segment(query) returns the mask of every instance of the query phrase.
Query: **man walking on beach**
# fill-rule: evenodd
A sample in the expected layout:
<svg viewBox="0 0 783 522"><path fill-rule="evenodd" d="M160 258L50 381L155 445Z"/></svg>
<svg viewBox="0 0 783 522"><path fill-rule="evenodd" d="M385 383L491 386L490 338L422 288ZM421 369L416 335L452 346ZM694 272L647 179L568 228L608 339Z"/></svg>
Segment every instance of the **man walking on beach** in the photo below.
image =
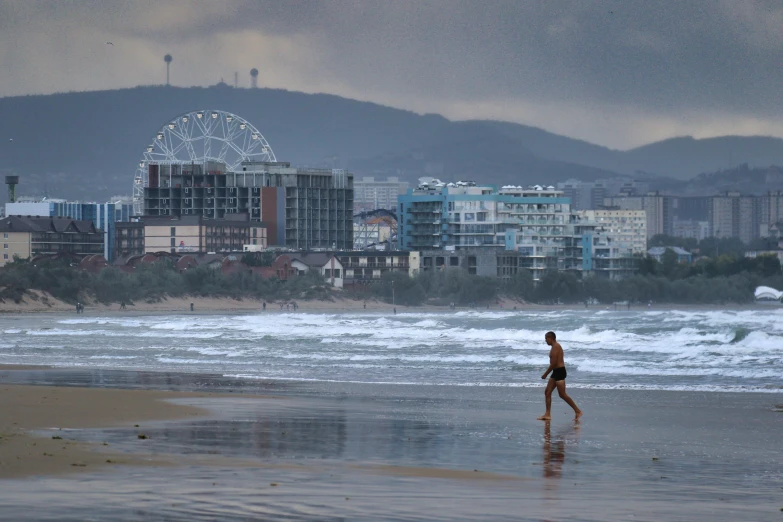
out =
<svg viewBox="0 0 783 522"><path fill-rule="evenodd" d="M545 380L551 371L552 375L549 379L545 391L546 413L542 416L538 417L538 420L551 420L551 412L552 392L557 388L559 396L574 409L575 415L575 419L579 419L583 412L578 408L575 402L570 398L566 392L566 370L564 360L564 353L562 347L556 340L556 334L551 331L545 334L545 342L551 347L549 356L551 363L541 378Z"/></svg>

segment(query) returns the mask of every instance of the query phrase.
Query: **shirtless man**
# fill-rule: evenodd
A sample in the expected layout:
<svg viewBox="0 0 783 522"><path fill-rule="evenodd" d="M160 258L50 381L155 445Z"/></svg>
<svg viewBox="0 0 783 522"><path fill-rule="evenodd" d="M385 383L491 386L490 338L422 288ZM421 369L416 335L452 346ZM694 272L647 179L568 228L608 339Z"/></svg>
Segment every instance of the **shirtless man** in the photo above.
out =
<svg viewBox="0 0 783 522"><path fill-rule="evenodd" d="M551 412L552 392L557 388L559 396L572 407L575 412L575 419L579 419L583 412L579 409L574 401L570 398L566 392L566 370L564 362L564 353L562 347L556 340L556 334L551 331L546 333L545 337L545 341L551 348L549 356L551 363L541 378L545 380L551 371L552 375L549 379L545 391L546 413L542 416L538 417L538 420L551 420Z"/></svg>

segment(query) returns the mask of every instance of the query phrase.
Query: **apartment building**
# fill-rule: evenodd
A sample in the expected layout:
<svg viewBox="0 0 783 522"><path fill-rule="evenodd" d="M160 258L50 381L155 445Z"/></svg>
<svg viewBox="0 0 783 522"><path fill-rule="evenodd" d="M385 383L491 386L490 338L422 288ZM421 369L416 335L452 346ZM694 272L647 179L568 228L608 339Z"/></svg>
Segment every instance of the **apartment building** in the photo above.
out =
<svg viewBox="0 0 783 522"><path fill-rule="evenodd" d="M634 254L645 254L647 247L647 212L643 210L620 210L603 209L579 211L574 213L581 221L594 222L604 235L613 239L616 243L628 245Z"/></svg>
<svg viewBox="0 0 783 522"><path fill-rule="evenodd" d="M570 200L553 187L536 186L525 188L518 186L505 186L498 190L490 186L478 186L470 181L446 184L423 185L399 197L398 218L398 243L401 249L410 250L433 249L458 249L478 247L490 247L504 249L507 243L506 230L513 229L517 235L534 237L536 241L556 247L561 240L570 212Z"/></svg>
<svg viewBox="0 0 783 522"><path fill-rule="evenodd" d="M580 210L597 209L602 207L604 203L604 199L610 195L610 186L606 183L598 181L594 182L586 182L572 179L565 182L561 182L557 184L557 189L563 192L563 195L571 200L571 206L572 210Z"/></svg>
<svg viewBox="0 0 783 522"><path fill-rule="evenodd" d="M634 270L638 260L634 256L645 250L646 240L643 211L608 213L600 215L606 219L604 223L571 212L570 200L553 187L534 186L525 188L520 186L505 186L498 190L490 186L478 186L469 182L450 184L436 183L423 184L399 198L399 216L398 243L401 249L441 252L422 255L422 269L440 265L441 260L448 266L458 266L478 275L500 274L503 278L518 268L530 269L537 281L548 270L573 270L583 272L599 269L616 277ZM470 255L459 254L464 250L478 253Z"/></svg>
<svg viewBox="0 0 783 522"><path fill-rule="evenodd" d="M148 188L144 188L144 217L175 217L202 216L206 219L229 219L238 215L251 222L263 222L268 226L268 244L283 246L293 249L348 249L353 247L353 175L341 169L296 169L284 162L247 162L241 164L241 170L236 172L227 171L225 165L213 162L202 164L150 165Z"/></svg>
<svg viewBox="0 0 783 522"><path fill-rule="evenodd" d="M727 192L721 195L712 197L710 201L709 216L711 235L720 238L737 237L747 244L760 235L760 199L754 196L745 196L737 192Z"/></svg>
<svg viewBox="0 0 783 522"><path fill-rule="evenodd" d="M674 197L655 192L651 192L642 196L633 195L604 198L604 207L609 209L628 210L642 210L646 212L647 237L651 238L657 235L672 235L673 231L674 212Z"/></svg>
<svg viewBox="0 0 783 522"><path fill-rule="evenodd" d="M104 251L104 234L90 220L78 220L56 217L7 216L0 220L0 233L2 250L0 256L0 266L3 266L17 256L23 259L27 259L35 255L46 255L64 253L80 256L95 255L102 255Z"/></svg>
<svg viewBox="0 0 783 522"><path fill-rule="evenodd" d="M6 204L6 215L14 215L70 218L76 220L91 220L96 228L102 230L104 234L104 249L103 256L110 261L114 259L115 231L115 222L128 222L132 216L133 206L130 200L118 199L114 201L105 203L68 201L60 199L34 200L20 201Z"/></svg>
<svg viewBox="0 0 783 522"><path fill-rule="evenodd" d="M380 252L362 251L344 251L334 253L344 270L345 285L357 285L378 283L387 274L391 272L404 273L412 277L420 271L420 253L413 251L384 251Z"/></svg>
<svg viewBox="0 0 783 522"><path fill-rule="evenodd" d="M267 230L265 224L241 219L209 219L199 216L161 217L145 217L136 222L117 224L117 230L115 250L121 256L126 256L160 252L181 253L209 253L242 252L245 245L254 245L260 248L268 246Z"/></svg>

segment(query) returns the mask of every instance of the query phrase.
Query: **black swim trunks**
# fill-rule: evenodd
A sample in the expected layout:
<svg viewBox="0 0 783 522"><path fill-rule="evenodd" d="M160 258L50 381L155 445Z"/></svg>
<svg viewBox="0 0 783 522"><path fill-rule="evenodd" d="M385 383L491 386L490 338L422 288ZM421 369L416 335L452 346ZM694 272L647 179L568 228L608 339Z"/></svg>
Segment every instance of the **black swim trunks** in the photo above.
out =
<svg viewBox="0 0 783 522"><path fill-rule="evenodd" d="M567 375L566 369L565 367L561 367L553 370L553 371L550 377L556 381L565 380Z"/></svg>

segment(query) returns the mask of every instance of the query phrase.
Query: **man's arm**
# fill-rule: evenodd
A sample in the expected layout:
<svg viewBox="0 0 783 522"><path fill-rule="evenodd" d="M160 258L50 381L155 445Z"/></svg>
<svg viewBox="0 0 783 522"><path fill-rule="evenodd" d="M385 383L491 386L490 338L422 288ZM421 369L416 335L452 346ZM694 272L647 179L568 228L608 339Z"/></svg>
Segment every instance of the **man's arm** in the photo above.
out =
<svg viewBox="0 0 783 522"><path fill-rule="evenodd" d="M550 351L550 363L547 369L541 378L546 379L549 373L553 371L554 367L554 362L553 357L554 347L552 347Z"/></svg>

